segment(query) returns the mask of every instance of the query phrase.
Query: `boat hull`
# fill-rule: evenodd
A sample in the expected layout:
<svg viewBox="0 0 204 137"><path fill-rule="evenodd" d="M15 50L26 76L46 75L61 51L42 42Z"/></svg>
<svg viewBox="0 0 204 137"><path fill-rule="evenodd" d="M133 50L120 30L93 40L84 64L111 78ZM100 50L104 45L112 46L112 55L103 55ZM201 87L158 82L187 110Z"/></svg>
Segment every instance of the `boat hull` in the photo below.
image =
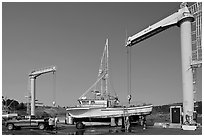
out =
<svg viewBox="0 0 204 137"><path fill-rule="evenodd" d="M70 115L71 117L76 118L103 118L120 117L126 116L141 115L147 115L151 114L153 106L151 105L146 105L148 106L131 107L111 107L103 108L105 107L99 108L92 108L88 107L86 108L82 107L68 108L67 111Z"/></svg>

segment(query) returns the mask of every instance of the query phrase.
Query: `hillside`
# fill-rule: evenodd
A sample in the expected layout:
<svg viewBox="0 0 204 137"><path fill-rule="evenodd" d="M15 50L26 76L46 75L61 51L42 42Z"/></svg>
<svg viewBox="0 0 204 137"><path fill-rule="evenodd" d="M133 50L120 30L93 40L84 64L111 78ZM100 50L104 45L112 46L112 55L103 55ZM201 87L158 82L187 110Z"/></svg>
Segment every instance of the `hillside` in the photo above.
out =
<svg viewBox="0 0 204 137"><path fill-rule="evenodd" d="M175 103L173 104L164 105L158 106L154 106L153 109L152 114L158 113L162 113L165 114L170 113L170 106L182 106L182 103ZM196 104L197 108L196 106L196 110L198 114L202 114L202 101L198 101Z"/></svg>
<svg viewBox="0 0 204 137"><path fill-rule="evenodd" d="M152 114L148 116L147 117L147 121L148 125L152 125L156 122L170 122L170 106L182 106L182 103L173 103L175 104L164 105L158 106L154 106L153 109ZM196 110L198 115L197 120L198 123L202 123L202 101L200 101L196 103L196 107L197 105Z"/></svg>

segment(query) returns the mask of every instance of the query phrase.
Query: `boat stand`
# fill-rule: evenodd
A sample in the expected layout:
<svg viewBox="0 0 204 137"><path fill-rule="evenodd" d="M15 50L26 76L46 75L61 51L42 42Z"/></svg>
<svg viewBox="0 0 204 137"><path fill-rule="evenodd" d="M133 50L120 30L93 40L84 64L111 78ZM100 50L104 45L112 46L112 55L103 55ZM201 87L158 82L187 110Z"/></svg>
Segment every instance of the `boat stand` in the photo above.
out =
<svg viewBox="0 0 204 137"><path fill-rule="evenodd" d="M124 132L130 132L131 130L130 126L131 128L131 123L129 119L129 116L125 116L122 118L122 122L121 131Z"/></svg>
<svg viewBox="0 0 204 137"><path fill-rule="evenodd" d="M146 116L142 116L141 119L142 119L141 122L142 127L143 125L143 130L147 129L146 128Z"/></svg>

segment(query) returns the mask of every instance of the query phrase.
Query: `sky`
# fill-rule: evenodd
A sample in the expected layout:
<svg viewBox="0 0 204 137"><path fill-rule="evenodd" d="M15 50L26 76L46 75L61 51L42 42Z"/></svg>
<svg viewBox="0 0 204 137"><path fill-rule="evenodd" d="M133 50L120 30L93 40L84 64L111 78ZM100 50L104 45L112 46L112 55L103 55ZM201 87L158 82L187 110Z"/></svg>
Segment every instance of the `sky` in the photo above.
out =
<svg viewBox="0 0 204 137"><path fill-rule="evenodd" d="M102 2L93 3L87 2L86 3L80 2L75 3L71 2L62 2L58 3L44 2L35 3L31 2L5 3L2 4L2 95L20 102L26 102L26 96L28 95L30 86L28 74L33 70L53 66L57 66L56 78L50 73L39 76L36 80L36 99L47 105L52 105L53 98L55 98L56 104L62 106L72 106L77 104L77 100L96 80L106 39L109 38L109 47L110 57L109 55L110 78L112 90L116 92L121 102L127 102L127 57L125 45L125 40L127 36L131 36L177 11L180 4L179 2L143 2L135 2L131 3L119 2L108 3ZM132 102L139 103L150 103L154 105L160 105L178 102L182 102L182 85L181 64L180 31L179 27L172 27L138 44L131 49L132 54L131 63L132 67L131 76ZM202 100L202 74L201 69L198 69L198 88L194 99Z"/></svg>

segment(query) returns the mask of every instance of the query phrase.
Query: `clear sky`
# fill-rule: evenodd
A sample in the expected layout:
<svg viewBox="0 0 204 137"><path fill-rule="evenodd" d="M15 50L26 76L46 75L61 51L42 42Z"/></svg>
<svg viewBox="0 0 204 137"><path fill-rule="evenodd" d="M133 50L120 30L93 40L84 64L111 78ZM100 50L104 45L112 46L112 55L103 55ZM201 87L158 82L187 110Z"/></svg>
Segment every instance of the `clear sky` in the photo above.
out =
<svg viewBox="0 0 204 137"><path fill-rule="evenodd" d="M56 103L61 106L71 106L77 104L77 100L96 80L105 43L106 38L109 38L110 52L110 78L113 88L118 95L121 102L127 102L127 60L126 49L124 46L127 30L128 37L155 23L178 10L180 3L175 2L171 3L148 2L142 3L137 2L131 3L71 3L70 2L64 3L14 3L2 3L2 95L20 102L26 102L25 96L28 94L29 82L28 74L34 69L42 68L53 65L57 67L56 78ZM182 83L181 68L180 33L179 27L173 27L152 37L140 43L132 48L132 101L150 103L157 105L167 104L177 102L182 102ZM46 105L52 105L53 93L53 75L50 73L38 77L36 85L36 98ZM201 69L198 72L198 90L196 94L196 100L201 100L202 82Z"/></svg>

